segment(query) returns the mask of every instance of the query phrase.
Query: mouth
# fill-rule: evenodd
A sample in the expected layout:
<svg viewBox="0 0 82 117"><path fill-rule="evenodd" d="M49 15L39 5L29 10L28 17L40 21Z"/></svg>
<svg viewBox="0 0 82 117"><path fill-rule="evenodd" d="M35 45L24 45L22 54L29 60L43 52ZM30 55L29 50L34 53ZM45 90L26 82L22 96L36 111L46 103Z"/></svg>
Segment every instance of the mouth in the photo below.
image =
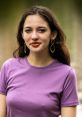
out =
<svg viewBox="0 0 82 117"><path fill-rule="evenodd" d="M40 46L41 43L39 42L34 42L29 44L31 45L31 46L36 48Z"/></svg>

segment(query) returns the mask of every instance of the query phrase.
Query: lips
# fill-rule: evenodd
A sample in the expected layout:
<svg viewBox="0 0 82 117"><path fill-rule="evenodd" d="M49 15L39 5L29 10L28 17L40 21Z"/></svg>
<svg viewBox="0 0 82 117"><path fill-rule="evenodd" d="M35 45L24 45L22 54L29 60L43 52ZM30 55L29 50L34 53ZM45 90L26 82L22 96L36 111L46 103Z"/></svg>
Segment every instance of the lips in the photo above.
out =
<svg viewBox="0 0 82 117"><path fill-rule="evenodd" d="M37 47L42 43L38 42L34 42L29 44L34 47Z"/></svg>

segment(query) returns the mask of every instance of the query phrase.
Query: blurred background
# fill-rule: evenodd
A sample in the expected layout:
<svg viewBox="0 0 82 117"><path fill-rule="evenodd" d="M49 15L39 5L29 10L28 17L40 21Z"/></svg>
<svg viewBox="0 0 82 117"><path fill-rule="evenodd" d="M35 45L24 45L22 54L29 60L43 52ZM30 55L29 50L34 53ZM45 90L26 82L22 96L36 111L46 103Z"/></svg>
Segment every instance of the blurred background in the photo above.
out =
<svg viewBox="0 0 82 117"><path fill-rule="evenodd" d="M49 7L53 12L56 16L58 21L60 22L61 26L63 29L67 37L67 42L68 46L71 56L71 65L75 68L77 76L78 89L78 93L80 104L78 107L77 117L81 117L82 113L82 51L81 53L82 49L82 0L0 0L0 69L4 61L11 57L12 57L12 53L15 48L17 47L16 36L18 25L19 22L22 15L25 10L26 9L34 5L43 5Z"/></svg>

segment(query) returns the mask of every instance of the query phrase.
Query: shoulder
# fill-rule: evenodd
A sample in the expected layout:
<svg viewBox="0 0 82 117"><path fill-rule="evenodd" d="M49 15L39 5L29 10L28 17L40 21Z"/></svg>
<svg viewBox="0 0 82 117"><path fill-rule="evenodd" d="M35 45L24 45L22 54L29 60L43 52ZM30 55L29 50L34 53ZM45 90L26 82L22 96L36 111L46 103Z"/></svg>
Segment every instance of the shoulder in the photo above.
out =
<svg viewBox="0 0 82 117"><path fill-rule="evenodd" d="M63 69L66 69L67 73L67 77L71 78L75 78L76 77L76 73L75 69L71 66L67 65L64 65L65 68Z"/></svg>
<svg viewBox="0 0 82 117"><path fill-rule="evenodd" d="M10 58L8 59L3 63L1 67L1 71L3 71L8 70L9 66L10 66L16 61L15 58Z"/></svg>
<svg viewBox="0 0 82 117"><path fill-rule="evenodd" d="M24 58L10 58L8 59L3 63L2 68L6 68L6 69L10 67L10 68L15 67L19 65L20 65L21 62L24 63L22 62Z"/></svg>
<svg viewBox="0 0 82 117"><path fill-rule="evenodd" d="M76 74L76 72L74 68L72 67L74 66L71 66L63 64L62 66L64 70L65 69L67 72L67 76L75 76Z"/></svg>
<svg viewBox="0 0 82 117"><path fill-rule="evenodd" d="M57 68L61 75L63 74L67 79L67 77L71 78L75 78L76 76L76 72L74 68L72 67L74 66L70 66L59 62L57 62Z"/></svg>
<svg viewBox="0 0 82 117"><path fill-rule="evenodd" d="M25 64L24 61L26 60L23 58L10 58L6 60L3 64L1 68L1 73L9 74L17 71L17 70L21 70L19 69L24 68Z"/></svg>
<svg viewBox="0 0 82 117"><path fill-rule="evenodd" d="M2 66L7 66L16 62L17 62L17 59L19 58L10 58L8 59L4 62Z"/></svg>
<svg viewBox="0 0 82 117"><path fill-rule="evenodd" d="M67 74L74 74L75 72L75 70L72 66L61 63L58 61L56 61L56 67L63 72L67 72Z"/></svg>
<svg viewBox="0 0 82 117"><path fill-rule="evenodd" d="M74 70L73 66L66 65L62 65L63 70L62 68L63 72L67 73L66 74L65 83L66 81L68 85L68 82L73 83L71 82L76 82L76 78L77 79L75 68Z"/></svg>

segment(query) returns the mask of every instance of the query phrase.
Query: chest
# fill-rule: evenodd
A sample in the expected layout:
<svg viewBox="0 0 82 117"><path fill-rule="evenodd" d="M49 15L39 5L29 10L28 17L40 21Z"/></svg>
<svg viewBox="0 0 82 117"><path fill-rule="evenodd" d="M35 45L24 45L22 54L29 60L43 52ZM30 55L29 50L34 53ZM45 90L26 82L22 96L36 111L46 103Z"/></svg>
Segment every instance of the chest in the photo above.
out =
<svg viewBox="0 0 82 117"><path fill-rule="evenodd" d="M50 73L39 73L35 74L35 72L24 72L23 70L23 73L16 72L13 76L13 74L11 74L7 83L7 102L10 107L21 109L24 109L24 111L30 110L29 111L33 109L33 110L38 109L45 109L49 110L58 109L60 104L61 98L62 88L62 84L64 83L60 83L60 85L57 84L59 84L59 80L61 76L62 75L56 76L56 73L51 75ZM61 79L60 81L61 82Z"/></svg>

